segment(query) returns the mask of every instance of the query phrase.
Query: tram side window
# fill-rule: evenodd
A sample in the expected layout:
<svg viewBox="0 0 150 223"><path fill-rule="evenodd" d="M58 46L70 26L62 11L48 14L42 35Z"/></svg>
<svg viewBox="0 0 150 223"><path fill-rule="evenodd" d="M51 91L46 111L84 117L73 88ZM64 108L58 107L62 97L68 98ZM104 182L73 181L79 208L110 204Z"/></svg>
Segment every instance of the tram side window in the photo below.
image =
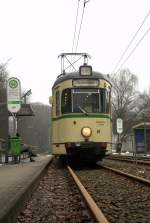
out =
<svg viewBox="0 0 150 223"><path fill-rule="evenodd" d="M110 111L110 90L109 88L106 92L106 113L109 113Z"/></svg>
<svg viewBox="0 0 150 223"><path fill-rule="evenodd" d="M61 100L61 108L62 114L69 113L73 112L72 111L72 107L71 104L72 106L71 99L71 89L65 89L64 91L63 89Z"/></svg>
<svg viewBox="0 0 150 223"><path fill-rule="evenodd" d="M101 104L100 108L100 112L105 113L109 113L110 109L110 91L108 91L105 89L101 89L100 94L100 106Z"/></svg>
<svg viewBox="0 0 150 223"><path fill-rule="evenodd" d="M58 90L56 93L56 115L57 117L60 113L60 94Z"/></svg>
<svg viewBox="0 0 150 223"><path fill-rule="evenodd" d="M101 89L100 92L100 112L105 113L106 109L106 103L105 92L106 90L105 89Z"/></svg>

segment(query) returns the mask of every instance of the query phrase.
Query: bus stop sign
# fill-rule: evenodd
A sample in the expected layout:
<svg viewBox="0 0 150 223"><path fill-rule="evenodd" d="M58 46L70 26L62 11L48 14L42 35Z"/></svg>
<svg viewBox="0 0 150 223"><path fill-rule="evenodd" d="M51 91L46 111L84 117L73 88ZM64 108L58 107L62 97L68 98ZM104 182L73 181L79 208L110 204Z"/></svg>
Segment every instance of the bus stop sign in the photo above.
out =
<svg viewBox="0 0 150 223"><path fill-rule="evenodd" d="M12 113L16 113L20 110L21 106L21 87L20 80L16 78L12 77L8 79L7 84L7 105L8 111Z"/></svg>

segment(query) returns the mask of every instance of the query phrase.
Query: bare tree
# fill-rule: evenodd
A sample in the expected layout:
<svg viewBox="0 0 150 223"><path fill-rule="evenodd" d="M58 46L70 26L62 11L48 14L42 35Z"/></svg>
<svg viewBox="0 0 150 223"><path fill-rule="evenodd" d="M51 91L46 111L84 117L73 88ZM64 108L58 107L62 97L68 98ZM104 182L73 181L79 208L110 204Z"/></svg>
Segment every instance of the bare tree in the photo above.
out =
<svg viewBox="0 0 150 223"><path fill-rule="evenodd" d="M6 102L6 83L8 75L8 72L6 68L7 64L8 63L4 64L0 64L0 102Z"/></svg>
<svg viewBox="0 0 150 223"><path fill-rule="evenodd" d="M150 110L150 86L149 88L146 92L146 90L143 92L139 94L139 101L138 106L140 110L145 109L143 110L148 109Z"/></svg>
<svg viewBox="0 0 150 223"><path fill-rule="evenodd" d="M122 118L123 120L123 128L124 130L121 139L123 141L125 136L129 133L134 123L135 110L136 104L136 100L139 94L136 90L136 87L138 79L137 79L136 75L132 74L129 69L124 69L119 72L111 77L111 81L113 86L112 89L112 102L113 122L113 131L116 135L116 119L118 118Z"/></svg>
<svg viewBox="0 0 150 223"><path fill-rule="evenodd" d="M7 63L3 64L0 64L0 127L1 125L0 132L0 138L3 138L6 142L4 147L7 148L8 146L8 113L6 103L6 83L8 75L8 73L6 69Z"/></svg>
<svg viewBox="0 0 150 223"><path fill-rule="evenodd" d="M149 88L146 92L146 90L141 93L140 92L138 98L137 102L137 106L136 108L137 114L137 121L140 122L138 121L143 121L143 119L147 121L149 121L150 119L150 86Z"/></svg>

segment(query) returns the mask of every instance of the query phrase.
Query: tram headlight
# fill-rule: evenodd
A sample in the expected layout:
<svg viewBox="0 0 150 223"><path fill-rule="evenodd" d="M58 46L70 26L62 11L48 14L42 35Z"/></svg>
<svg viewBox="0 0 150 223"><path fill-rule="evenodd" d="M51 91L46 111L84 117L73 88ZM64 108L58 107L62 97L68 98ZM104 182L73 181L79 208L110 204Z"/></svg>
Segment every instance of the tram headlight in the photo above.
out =
<svg viewBox="0 0 150 223"><path fill-rule="evenodd" d="M81 131L81 132L84 137L90 137L92 133L92 132L91 128L87 127L83 127Z"/></svg>

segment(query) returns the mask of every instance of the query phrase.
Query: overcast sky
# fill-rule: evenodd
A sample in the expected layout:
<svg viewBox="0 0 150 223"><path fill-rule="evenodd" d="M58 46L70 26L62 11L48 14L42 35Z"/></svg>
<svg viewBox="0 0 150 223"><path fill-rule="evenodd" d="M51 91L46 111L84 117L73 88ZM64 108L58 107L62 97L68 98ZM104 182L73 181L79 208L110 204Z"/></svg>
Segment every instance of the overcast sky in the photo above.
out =
<svg viewBox="0 0 150 223"><path fill-rule="evenodd" d="M0 0L0 25L1 29L0 40L0 63L5 63L9 58L8 69L10 76L14 76L20 79L23 89L27 90L32 88L32 101L39 101L48 104L48 98L51 94L51 90L53 83L60 72L60 62L58 59L58 55L63 52L71 52L77 7L78 0ZM78 52L87 52L93 57L89 62L93 67L93 69L102 73L107 74L112 72L117 62L131 39L139 27L144 18L150 9L150 0L90 0L86 5L78 48ZM124 65L123 68L129 68L131 72L137 75L139 80L139 90L147 89L150 84L150 31L130 58ZM150 26L150 17L149 15L134 43L126 55L126 57ZM80 0L79 21L79 25L82 11L82 7L84 0Z"/></svg>

